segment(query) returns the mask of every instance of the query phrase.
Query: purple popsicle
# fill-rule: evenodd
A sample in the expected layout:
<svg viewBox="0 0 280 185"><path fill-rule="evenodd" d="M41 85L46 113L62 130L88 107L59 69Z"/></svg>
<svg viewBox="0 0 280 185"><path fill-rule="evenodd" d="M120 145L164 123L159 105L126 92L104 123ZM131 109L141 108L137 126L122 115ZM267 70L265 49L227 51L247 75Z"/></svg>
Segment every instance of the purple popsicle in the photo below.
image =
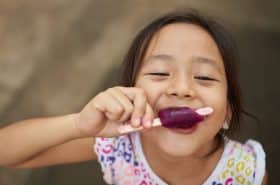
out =
<svg viewBox="0 0 280 185"><path fill-rule="evenodd" d="M152 127L163 126L167 128L187 128L191 127L195 124L199 123L200 121L204 120L205 117L213 112L213 109L210 107L205 107L194 110L187 107L168 107L170 108L163 109L159 111L159 117L154 119L152 123ZM122 134L126 134L132 132L139 131L143 129L143 126L136 128L132 127L128 122L128 124L122 125L118 128L119 133Z"/></svg>
<svg viewBox="0 0 280 185"><path fill-rule="evenodd" d="M204 120L204 116L198 114L198 113L191 109L187 107L172 107L168 108L160 110L158 114L161 122L162 122L162 126L166 127L167 128L189 128L196 124L197 123Z"/></svg>

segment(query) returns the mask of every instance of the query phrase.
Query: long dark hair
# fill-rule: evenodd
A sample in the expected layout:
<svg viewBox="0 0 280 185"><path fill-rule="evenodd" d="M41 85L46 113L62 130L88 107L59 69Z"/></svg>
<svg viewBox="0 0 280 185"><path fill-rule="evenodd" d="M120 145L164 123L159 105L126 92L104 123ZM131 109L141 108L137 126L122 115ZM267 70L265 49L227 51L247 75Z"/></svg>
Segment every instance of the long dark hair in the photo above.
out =
<svg viewBox="0 0 280 185"><path fill-rule="evenodd" d="M240 115L244 114L251 117L257 119L254 115L246 111L244 107L241 91L238 78L238 68L239 56L237 51L237 47L232 37L224 27L219 23L215 20L211 18L203 16L195 10L191 9L192 10L176 11L172 12L162 16L157 19L153 21L138 33L132 43L123 61L121 74L120 81L120 85L129 87L134 86L135 80L142 63L145 54L152 38L161 28L167 25L175 23L182 23L191 24L199 26L203 29L209 33L209 34L215 41L223 60L226 76L228 86L227 99L230 106L232 112L232 116L230 122L230 126L228 130L224 131L224 134L229 135L234 135L239 128L242 116Z"/></svg>

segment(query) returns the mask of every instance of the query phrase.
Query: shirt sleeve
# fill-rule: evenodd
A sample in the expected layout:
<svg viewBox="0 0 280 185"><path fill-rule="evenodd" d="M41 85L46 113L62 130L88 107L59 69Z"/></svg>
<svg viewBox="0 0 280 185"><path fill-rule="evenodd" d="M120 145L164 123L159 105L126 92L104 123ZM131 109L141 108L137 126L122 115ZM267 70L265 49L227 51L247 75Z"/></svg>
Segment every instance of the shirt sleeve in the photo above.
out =
<svg viewBox="0 0 280 185"><path fill-rule="evenodd" d="M259 142L258 142L254 140L250 139L244 144L250 147L254 152L255 157L256 159L255 176L254 184L259 185L261 185L265 174L265 170L266 166L265 158L266 156L264 150L262 146Z"/></svg>

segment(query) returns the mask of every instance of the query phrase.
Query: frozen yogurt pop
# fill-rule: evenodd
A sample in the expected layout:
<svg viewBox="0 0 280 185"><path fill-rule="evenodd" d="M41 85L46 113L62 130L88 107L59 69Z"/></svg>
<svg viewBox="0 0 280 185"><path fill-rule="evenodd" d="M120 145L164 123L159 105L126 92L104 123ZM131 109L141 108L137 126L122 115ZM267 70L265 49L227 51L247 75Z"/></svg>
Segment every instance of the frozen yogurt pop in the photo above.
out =
<svg viewBox="0 0 280 185"><path fill-rule="evenodd" d="M195 110L192 109L187 107L168 107L170 108L163 109L159 111L158 115L159 117L154 119L152 122L152 127L162 126L168 128L189 128L200 122L204 120L205 117L213 112L213 108L209 107L200 108ZM120 134L126 134L132 132L138 131L144 129L143 125L137 128L133 127L129 124L125 124L127 125L121 125L118 129Z"/></svg>

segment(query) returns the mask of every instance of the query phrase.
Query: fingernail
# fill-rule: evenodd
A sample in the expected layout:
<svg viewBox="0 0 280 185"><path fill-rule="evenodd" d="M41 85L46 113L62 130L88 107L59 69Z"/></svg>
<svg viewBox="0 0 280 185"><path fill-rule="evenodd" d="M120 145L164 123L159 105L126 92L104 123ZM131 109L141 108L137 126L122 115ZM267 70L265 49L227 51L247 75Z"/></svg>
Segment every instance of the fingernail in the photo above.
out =
<svg viewBox="0 0 280 185"><path fill-rule="evenodd" d="M151 126L151 121L149 120L145 120L144 124L146 128L150 128Z"/></svg>

